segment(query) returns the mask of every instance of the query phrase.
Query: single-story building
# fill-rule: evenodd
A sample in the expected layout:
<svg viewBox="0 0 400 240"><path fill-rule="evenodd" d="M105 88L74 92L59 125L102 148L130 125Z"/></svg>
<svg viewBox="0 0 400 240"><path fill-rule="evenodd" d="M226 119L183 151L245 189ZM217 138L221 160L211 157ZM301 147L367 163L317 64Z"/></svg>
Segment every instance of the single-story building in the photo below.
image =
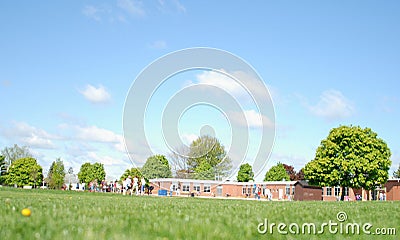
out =
<svg viewBox="0 0 400 240"><path fill-rule="evenodd" d="M297 181L278 181L256 182L239 182L223 181L205 180L187 179L165 178L158 179L152 179L148 182L154 187L153 193L157 193L160 190L166 190L170 194L172 189L172 195L187 195L193 193L199 196L235 197L243 198L250 197L255 197L254 190L260 187L261 193L261 197L266 198L270 195L270 198L276 200L293 199L294 191L294 185Z"/></svg>
<svg viewBox="0 0 400 240"><path fill-rule="evenodd" d="M311 186L305 181L281 181L249 182L220 181L208 180L182 179L174 178L161 178L157 179L150 179L150 185L154 186L153 194L157 194L158 190L162 190L169 195L184 195L194 194L199 196L233 197L242 198L255 197L255 189L260 188L262 198L268 198L272 200L282 200L315 201L319 200L326 201L336 201L340 199L342 192L342 187L325 187ZM344 187L344 201L364 200L400 200L400 179L389 179L382 188L378 187L373 191L369 191L362 189L355 189Z"/></svg>
<svg viewBox="0 0 400 240"><path fill-rule="evenodd" d="M294 200L299 201L319 201L323 200L322 195L323 191L323 187L309 185L306 181L299 181L294 184L295 188Z"/></svg>
<svg viewBox="0 0 400 240"><path fill-rule="evenodd" d="M386 190L386 200L392 201L395 200L400 200L400 179L398 178L396 179L389 179L384 186L385 186Z"/></svg>

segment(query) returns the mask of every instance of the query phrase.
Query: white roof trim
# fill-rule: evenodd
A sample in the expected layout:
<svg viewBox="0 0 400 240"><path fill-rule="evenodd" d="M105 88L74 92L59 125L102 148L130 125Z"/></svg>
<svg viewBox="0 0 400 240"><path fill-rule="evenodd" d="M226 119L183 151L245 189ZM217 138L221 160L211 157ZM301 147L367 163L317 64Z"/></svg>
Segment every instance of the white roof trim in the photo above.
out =
<svg viewBox="0 0 400 240"><path fill-rule="evenodd" d="M218 185L222 184L227 185L236 185L251 186L255 184L260 185L293 185L298 181L275 181L255 182L240 182L222 181L208 180L188 179L167 178L159 178L155 179L151 179L148 181L152 183L159 182L172 182L177 183L175 182L186 183L202 184L200 183L207 184L213 184Z"/></svg>

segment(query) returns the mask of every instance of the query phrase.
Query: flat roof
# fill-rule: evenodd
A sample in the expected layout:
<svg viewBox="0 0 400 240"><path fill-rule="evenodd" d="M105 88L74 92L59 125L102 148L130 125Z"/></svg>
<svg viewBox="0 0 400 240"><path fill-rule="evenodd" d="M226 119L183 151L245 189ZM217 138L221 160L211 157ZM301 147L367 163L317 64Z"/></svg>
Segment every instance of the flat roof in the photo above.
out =
<svg viewBox="0 0 400 240"><path fill-rule="evenodd" d="M293 185L298 181L274 181L254 182L244 182L224 181L208 180L190 179L170 178L159 178L155 179L150 179L149 182L173 182L190 183L207 184L222 185L220 184L229 185L240 185L244 186L257 184L258 185Z"/></svg>

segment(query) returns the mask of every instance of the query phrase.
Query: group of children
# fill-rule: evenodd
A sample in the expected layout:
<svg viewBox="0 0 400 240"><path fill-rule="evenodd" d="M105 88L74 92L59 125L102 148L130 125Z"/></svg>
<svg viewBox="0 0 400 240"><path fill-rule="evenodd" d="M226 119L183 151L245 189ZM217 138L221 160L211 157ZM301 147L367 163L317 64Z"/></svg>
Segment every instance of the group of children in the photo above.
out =
<svg viewBox="0 0 400 240"><path fill-rule="evenodd" d="M117 180L109 182L106 182L104 179L99 185L97 180L92 180L94 181L89 182L87 186L83 183L77 183L76 188L72 189L72 185L68 188L65 186L64 190L74 190L83 191L87 190L90 192L106 192L119 193L124 195L128 194L133 195L134 192L137 195L143 195L147 190L147 193L151 194L151 191L155 188L152 186L146 186L146 181L143 176L140 180L136 175L133 179L129 176L123 180L121 185L121 182Z"/></svg>
<svg viewBox="0 0 400 240"><path fill-rule="evenodd" d="M146 182L144 177L141 178L139 182L139 179L136 175L133 179L131 178L133 177L129 176L123 180L122 183L122 193L123 195L127 195L128 194L133 195L133 191L134 191L136 195L144 195Z"/></svg>

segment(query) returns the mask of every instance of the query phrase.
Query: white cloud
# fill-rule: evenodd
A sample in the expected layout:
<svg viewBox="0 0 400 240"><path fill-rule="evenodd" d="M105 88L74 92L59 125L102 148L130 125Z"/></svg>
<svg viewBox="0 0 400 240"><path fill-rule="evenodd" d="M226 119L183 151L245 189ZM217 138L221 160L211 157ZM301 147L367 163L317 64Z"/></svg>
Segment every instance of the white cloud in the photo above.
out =
<svg viewBox="0 0 400 240"><path fill-rule="evenodd" d="M78 125L73 126L65 124L59 126L65 130L72 129L73 133L72 134L75 139L83 141L87 144L88 142L99 143L104 143L109 145L112 149L117 151L121 153L126 153L125 145L123 136L119 134L113 132L113 131L95 126L76 126Z"/></svg>
<svg viewBox="0 0 400 240"><path fill-rule="evenodd" d="M334 120L341 119L352 116L354 114L355 110L354 104L343 95L340 91L334 90L325 91L321 94L319 102L313 106L308 106L309 111L315 115L323 118L327 120Z"/></svg>
<svg viewBox="0 0 400 240"><path fill-rule="evenodd" d="M172 0L166 1L162 0L158 0L158 4L157 6L158 10L162 12L163 13L173 14L173 13L177 12L185 14L186 12L186 7L178 0Z"/></svg>
<svg viewBox="0 0 400 240"><path fill-rule="evenodd" d="M87 17L98 22L105 20L111 23L118 22L126 23L128 22L126 18L121 12L117 11L116 12L115 6L110 5L106 4L101 4L96 6L92 5L88 5L83 8L82 13Z"/></svg>
<svg viewBox="0 0 400 240"><path fill-rule="evenodd" d="M113 150L117 150L119 152L126 153L125 149L124 140L123 136L114 132L113 131L95 126L94 125L90 126L72 125L63 123L65 124L59 124L59 129L61 129L65 135L65 139L67 139L80 142L79 147L75 146L70 147L73 152L80 153L83 151L90 150L90 143L104 143L109 145Z"/></svg>
<svg viewBox="0 0 400 240"><path fill-rule="evenodd" d="M197 83L189 82L185 82L185 86L196 84L201 84L218 87L223 90L237 100L240 105L245 105L246 103L256 107L264 106L273 103L267 100L272 98L269 93L265 91L266 86L256 78L242 71L238 71L228 72L221 68L221 72L215 71L205 71L196 76ZM274 124L270 117L264 115L252 109L250 110L245 110L242 112L229 112L231 119L241 126L253 128L260 128L264 126L269 128L274 127ZM257 102L257 98L259 100L265 101L259 106L260 102ZM245 114L245 119L239 116ZM248 107L242 107L247 109Z"/></svg>
<svg viewBox="0 0 400 240"><path fill-rule="evenodd" d="M186 13L186 9L184 5L178 0L175 0L173 1L176 7L179 12Z"/></svg>
<svg viewBox="0 0 400 240"><path fill-rule="evenodd" d="M77 138L81 140L88 141L100 142L111 143L120 143L122 140L122 136L117 134L112 131L94 126L83 127L79 126L75 126L76 134Z"/></svg>
<svg viewBox="0 0 400 240"><path fill-rule="evenodd" d="M198 139L199 136L195 134L181 134L181 138L184 144L185 144L189 146L194 140Z"/></svg>
<svg viewBox="0 0 400 240"><path fill-rule="evenodd" d="M82 11L83 14L89 18L92 19L96 21L101 21L101 16L100 16L103 11L103 10L97 7L91 5L86 5Z"/></svg>
<svg viewBox="0 0 400 240"><path fill-rule="evenodd" d="M124 141L122 138L120 141L114 144L115 151L116 150L120 152L125 153L127 152L125 146Z"/></svg>
<svg viewBox="0 0 400 240"><path fill-rule="evenodd" d="M149 48L158 49L165 49L167 47L167 43L165 41L161 40L156 40L158 41L155 41L149 45L151 47Z"/></svg>
<svg viewBox="0 0 400 240"><path fill-rule="evenodd" d="M99 103L106 103L110 101L111 100L111 96L107 91L105 87L101 85L98 87L97 88L89 84L88 84L84 90L80 91L81 94L89 101L96 104Z"/></svg>
<svg viewBox="0 0 400 240"><path fill-rule="evenodd" d="M231 119L241 126L253 128L260 128L265 127L270 128L274 127L274 125L272 121L266 116L262 115L261 113L257 112L254 110L246 110L241 113L242 112L238 112L230 113ZM245 118L243 121L241 115L244 114Z"/></svg>
<svg viewBox="0 0 400 240"><path fill-rule="evenodd" d="M142 17L146 15L146 13L141 2L133 0L118 0L117 5L120 8L124 10L130 14L134 16L137 16Z"/></svg>
<svg viewBox="0 0 400 240"><path fill-rule="evenodd" d="M275 165L279 162L289 165L292 165L297 173L301 168L302 168L311 160L306 157L298 154L291 154L274 152L271 155L271 160L268 164L272 166ZM268 169L267 167L266 172Z"/></svg>
<svg viewBox="0 0 400 240"><path fill-rule="evenodd" d="M88 152L96 150L97 149L90 144L91 143L85 142L72 142L70 143L65 145L64 149L66 153L72 157L72 158L76 158L84 155Z"/></svg>
<svg viewBox="0 0 400 240"><path fill-rule="evenodd" d="M248 102L253 102L257 99L265 99L267 102L271 97L271 93L264 90L269 88L265 84L254 76L242 71L235 71L229 72L223 69L218 70L220 71L205 71L197 76L197 83L215 86L224 90L229 94L241 101Z"/></svg>
<svg viewBox="0 0 400 240"><path fill-rule="evenodd" d="M223 89L232 95L236 97L244 96L246 95L246 91L245 90L238 82L222 73L214 71L204 71L204 72L196 76L199 84L202 84L214 86ZM220 71L224 72L226 71L222 70Z"/></svg>
<svg viewBox="0 0 400 240"><path fill-rule="evenodd" d="M99 162L105 165L109 165L110 166L115 165L126 164L126 162L121 160L121 159L114 158L110 156L104 155L105 156L100 156L95 152L88 152L87 157L95 162Z"/></svg>
<svg viewBox="0 0 400 240"><path fill-rule="evenodd" d="M55 146L52 141L48 139L42 138L36 135L32 135L21 140L27 145L36 148L52 149L56 147Z"/></svg>
<svg viewBox="0 0 400 240"><path fill-rule="evenodd" d="M50 134L44 130L39 128L34 127L26 123L22 122L15 122L12 126L6 129L3 129L3 134L8 138L18 142L24 145L26 145L32 148L51 149L56 148L52 140L61 139L61 137L54 135Z"/></svg>

